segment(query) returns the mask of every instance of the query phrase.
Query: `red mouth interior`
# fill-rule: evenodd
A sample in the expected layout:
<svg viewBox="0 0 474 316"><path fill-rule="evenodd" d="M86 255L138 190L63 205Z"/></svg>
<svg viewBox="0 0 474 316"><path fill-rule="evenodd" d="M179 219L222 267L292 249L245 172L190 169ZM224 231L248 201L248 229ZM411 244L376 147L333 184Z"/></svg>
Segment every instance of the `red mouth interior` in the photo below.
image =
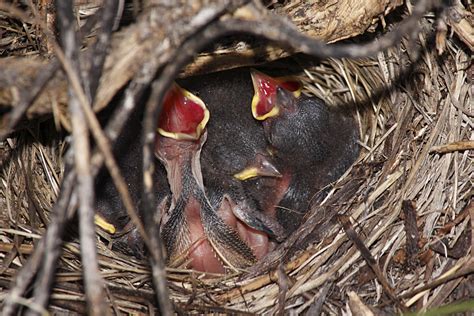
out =
<svg viewBox="0 0 474 316"><path fill-rule="evenodd" d="M258 90L256 92L258 96L258 102L256 106L256 111L259 116L264 116L272 110L274 106L274 98L276 94L276 91L278 87L278 82L272 78L260 73L254 74L254 80L256 80L256 87Z"/></svg>
<svg viewBox="0 0 474 316"><path fill-rule="evenodd" d="M163 107L158 126L165 131L175 133L192 134L196 132L197 127L203 120L205 116L205 111L202 106L185 96L178 86L175 85L169 90L164 99Z"/></svg>
<svg viewBox="0 0 474 316"><path fill-rule="evenodd" d="M297 80L293 80L289 78L273 78L262 73L257 72L253 74L253 79L255 82L255 86L258 91L255 91L258 96L258 102L256 106L256 112L258 116L263 116L270 112L275 106L275 98L278 88L282 88L291 92L295 92L301 89L301 84Z"/></svg>

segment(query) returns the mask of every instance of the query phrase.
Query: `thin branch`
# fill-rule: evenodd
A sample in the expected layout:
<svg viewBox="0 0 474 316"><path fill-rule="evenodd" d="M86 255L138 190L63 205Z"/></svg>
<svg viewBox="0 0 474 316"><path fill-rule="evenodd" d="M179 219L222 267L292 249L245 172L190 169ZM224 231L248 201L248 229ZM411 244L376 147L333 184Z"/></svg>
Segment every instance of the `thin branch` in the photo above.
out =
<svg viewBox="0 0 474 316"><path fill-rule="evenodd" d="M96 42L94 44L87 52L88 58L84 58L87 64L83 65L83 70L86 74L82 78L86 80L85 85L87 87L86 91L91 102L94 100L103 69L104 63L110 43L111 36L117 10L117 0L106 0L101 10L100 20L101 26L98 31Z"/></svg>
<svg viewBox="0 0 474 316"><path fill-rule="evenodd" d="M81 86L79 77L70 64L60 49L56 47L55 52L63 67L73 88L75 94L77 94L78 104L84 112L84 119L90 127L94 139L97 143L100 152L104 157L104 161L121 198L122 198L127 213L138 230L144 239L145 244L150 245L149 241L144 228L139 218L129 192L128 187L113 156L111 146L100 125Z"/></svg>
<svg viewBox="0 0 474 316"><path fill-rule="evenodd" d="M397 296L395 292L384 275L377 262L363 242L355 231L348 217L344 216L338 216L338 219L343 228L345 232L347 237L352 241L359 251L361 255L372 270L375 274L378 280L381 284L386 293L390 298L403 312L407 312L409 310Z"/></svg>
<svg viewBox="0 0 474 316"><path fill-rule="evenodd" d="M406 299L414 297L417 294L429 290L433 289L439 286L459 278L468 276L469 275L474 274L474 258L471 257L466 263L465 266L460 269L456 272L446 276L441 277L425 285L403 294L399 295L399 299Z"/></svg>
<svg viewBox="0 0 474 316"><path fill-rule="evenodd" d="M90 103L86 97L82 88L79 77L65 57L64 54L54 41L50 39L53 44L55 51L57 57L61 63L76 94L80 105L85 114L85 117L100 151L104 156L104 160L114 183L124 203L127 213L138 230L144 240L145 244L150 244L147 236L133 203L125 181L121 173L113 156L111 146L100 126L99 122L91 109ZM108 11L108 26L112 28L113 20L113 8ZM104 43L98 48L101 53L105 52ZM95 65L103 64L103 60L97 59ZM102 162L93 157L97 164L101 166ZM104 41L111 36L110 35L104 35ZM113 131L113 127L109 130ZM127 103L125 106L129 106ZM124 122L121 122L122 126Z"/></svg>
<svg viewBox="0 0 474 316"><path fill-rule="evenodd" d="M77 193L79 200L79 225L81 249L81 253L84 275L86 297L88 302L88 309L92 315L105 315L107 311L107 307L103 287L103 282L99 271L95 241L94 211L93 207L94 199L94 186L90 163L90 151L89 136L85 112L77 94L77 88L70 79L69 96L69 108L73 130L72 132L73 138L74 158L78 184ZM66 63L58 56L68 74L66 64L76 73L81 67L77 64L78 50L74 19L72 2L56 1L57 12L61 39L65 49ZM75 65L71 64L73 60L76 61Z"/></svg>
<svg viewBox="0 0 474 316"><path fill-rule="evenodd" d="M442 154L449 153L457 151L473 150L474 148L474 141L470 140L471 141L460 141L442 145L434 146L430 149L430 153Z"/></svg>
<svg viewBox="0 0 474 316"><path fill-rule="evenodd" d="M134 206L127 186L113 157L110 144L105 136L95 115L91 109L90 104L82 89L79 77L65 57L64 54L55 42L51 35L50 37L50 42L51 42L57 57L61 63L68 77L79 102L79 105L84 112L86 120L90 127L93 135L101 152L105 157L105 163L113 180L124 203L125 208L133 223L137 228L147 246L151 249L149 239L138 216ZM94 160L99 166L102 162L98 158L94 158Z"/></svg>
<svg viewBox="0 0 474 316"><path fill-rule="evenodd" d="M63 211L54 217L49 226L45 237L46 243L45 255L42 268L38 277L38 280L35 285L34 302L46 309L49 300L51 287L57 262L61 252L62 238L65 222L65 215L61 216L66 211L67 205L59 210ZM105 49L101 47L102 63L105 58ZM112 4L112 8L108 9L107 6L104 10L104 14L115 9ZM95 71L91 71L90 77L100 76L100 69L98 74L94 74ZM108 36L102 41L106 41L110 38L111 30L108 30ZM71 172L67 175L70 177L75 177L75 172ZM96 89L98 79L95 79L95 89L93 87L94 94ZM95 63L94 67L101 68L101 64ZM94 175L98 172L92 169L92 174ZM110 22L109 28L113 27ZM54 64L59 65L56 61ZM102 46L106 46L103 42ZM93 85L94 83L89 83Z"/></svg>
<svg viewBox="0 0 474 316"><path fill-rule="evenodd" d="M257 5L248 7L253 16L253 20L243 19L228 19L223 23L221 32L229 34L234 33L244 33L262 37L277 43L292 50L300 52L319 58L359 58L372 56L379 52L394 46L407 36L412 40L416 38L421 29L419 22L424 15L433 5L432 0L418 0L411 14L393 30L389 32L375 41L363 44L336 44L328 45L321 41L303 34L290 22L264 9ZM217 37L224 36L222 34Z"/></svg>

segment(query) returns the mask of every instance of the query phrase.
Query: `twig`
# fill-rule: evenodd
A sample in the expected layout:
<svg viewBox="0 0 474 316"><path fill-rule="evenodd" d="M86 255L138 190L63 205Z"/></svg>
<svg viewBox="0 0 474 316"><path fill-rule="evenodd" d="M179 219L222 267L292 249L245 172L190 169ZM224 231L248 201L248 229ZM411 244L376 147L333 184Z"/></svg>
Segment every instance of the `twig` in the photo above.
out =
<svg viewBox="0 0 474 316"><path fill-rule="evenodd" d="M81 255L83 267L87 301L89 310L92 315L104 315L108 312L103 288L103 282L100 275L95 244L95 232L93 203L94 199L93 180L91 173L89 135L86 120L85 110L81 107L81 103L77 94L77 89L70 79L69 96L69 108L73 130L74 165L76 170L78 187L77 192L79 200L79 225L81 248ZM72 2L56 1L57 12L61 39L65 50L65 56L69 60L68 64L76 74L80 68L76 61L74 66L71 61L78 60L78 51ZM63 66L67 73L67 68L63 62Z"/></svg>
<svg viewBox="0 0 474 316"><path fill-rule="evenodd" d="M84 112L85 120L90 127L92 132L92 134L97 143L101 153L104 155L104 161L122 199L126 210L133 223L137 228L144 242L150 250L151 253L158 252L151 245L150 239L147 234L139 218L133 203L126 183L121 173L113 156L111 146L102 130L98 121L90 106L90 105L80 85L79 77L73 70L60 49L55 49L55 53L62 64L69 79L74 91L77 95L79 105Z"/></svg>
<svg viewBox="0 0 474 316"><path fill-rule="evenodd" d="M430 153L442 154L449 153L457 151L472 150L474 150L474 141L457 141L459 142L455 142L443 145L433 146L430 151Z"/></svg>
<svg viewBox="0 0 474 316"><path fill-rule="evenodd" d="M79 102L79 105L84 112L87 123L90 125L92 133L96 141L101 152L105 157L105 163L123 201L127 212L135 226L136 226L144 241L152 253L154 251L152 247L141 222L138 216L129 193L127 186L113 157L111 147L107 139L102 131L98 122L81 87L80 80L77 74L72 68L70 64L66 59L60 48L55 44L54 39L50 39L50 41L53 45L56 55L60 61L64 68ZM100 51L105 52L104 47L100 47ZM101 164L101 161L95 160L100 164ZM96 65L98 65L99 61L96 61ZM111 23L108 24L111 28Z"/></svg>
<svg viewBox="0 0 474 316"><path fill-rule="evenodd" d="M49 300L49 295L52 282L54 278L54 272L56 267L56 263L60 253L62 240L62 230L61 233L55 234L53 232L49 235L55 236L48 242L48 238L47 240L46 255L41 272L39 276L39 280L35 286L35 296L33 300L45 308ZM105 57L105 50L102 46L99 57L95 58L96 63L90 73L89 78L91 77L100 76L101 68L100 60L102 57L102 64ZM95 93L98 78L91 82L90 81L88 86L95 85L91 92L91 96ZM104 27L107 27L107 21L110 29L112 27L110 22L111 18L109 17L105 18ZM56 49L56 44L53 38L48 42L53 49ZM110 8L106 6L103 12L104 14L115 9L113 5ZM109 36L102 40L106 41L110 36L110 30L109 31ZM64 220L63 218L60 225L64 225ZM92 171L92 175L97 172ZM104 47L107 45L102 43ZM73 176L75 176L74 172ZM55 226L53 226L53 230Z"/></svg>
<svg viewBox="0 0 474 316"><path fill-rule="evenodd" d="M148 246L150 243L133 203L126 183L121 173L113 156L111 146L102 130L98 121L90 106L90 105L81 87L79 77L73 70L65 59L60 49L58 47L55 51L64 68L78 98L79 104L84 112L86 120L90 127L94 138L96 141L101 152L104 156L105 163L123 201L128 215L129 215L133 223L137 228L144 241Z"/></svg>
<svg viewBox="0 0 474 316"><path fill-rule="evenodd" d="M263 37L289 47L294 50L319 58L355 58L368 57L388 48L392 47L404 37L408 35L409 39L415 39L421 29L418 23L425 13L432 5L431 0L418 0L413 10L412 15L408 17L393 30L375 41L365 44L341 44L329 45L301 33L288 21L269 12L263 8L249 7L251 14L255 20L242 19L229 19L222 24L223 29L222 32L235 33L240 32Z"/></svg>
<svg viewBox="0 0 474 316"><path fill-rule="evenodd" d="M170 300L169 291L168 286L166 280L166 274L163 255L163 247L158 226L152 224L149 229L151 246L153 248L150 248L152 256L151 260L152 279L155 289L155 294L159 303L162 315L169 316L173 315L173 307Z"/></svg>
<svg viewBox="0 0 474 316"><path fill-rule="evenodd" d="M395 302L400 309L404 312L408 311L407 307L403 304L397 296L385 277L377 262L363 242L359 237L352 226L349 219L345 216L338 216L339 221L344 229L346 235L355 245L360 252L363 258L373 271L387 294L391 300Z"/></svg>
<svg viewBox="0 0 474 316"><path fill-rule="evenodd" d="M101 25L98 32L96 41L93 47L90 48L86 53L88 58L85 58L85 64L83 64L83 71L88 74L82 78L86 80L85 85L87 89L86 90L89 100L94 100L103 69L103 65L106 57L110 42L113 26L114 26L115 14L117 10L117 0L106 0L103 5L99 21L100 21Z"/></svg>
<svg viewBox="0 0 474 316"><path fill-rule="evenodd" d="M471 196L471 200L467 208L469 213L471 226L471 259L474 260L474 200Z"/></svg>
<svg viewBox="0 0 474 316"><path fill-rule="evenodd" d="M284 269L283 265L279 265L277 269L277 277L278 275L277 282L279 287L278 304L276 315L284 315L285 313L285 303L289 287L289 279L284 270Z"/></svg>
<svg viewBox="0 0 474 316"><path fill-rule="evenodd" d="M470 259L463 262L464 267L457 266L460 270L450 274L448 270L448 275L444 275L435 280L428 284L427 284L409 292L399 295L400 299L407 299L412 297L418 294L437 287L448 282L474 273L474 259L470 257ZM459 260L458 264L463 261Z"/></svg>

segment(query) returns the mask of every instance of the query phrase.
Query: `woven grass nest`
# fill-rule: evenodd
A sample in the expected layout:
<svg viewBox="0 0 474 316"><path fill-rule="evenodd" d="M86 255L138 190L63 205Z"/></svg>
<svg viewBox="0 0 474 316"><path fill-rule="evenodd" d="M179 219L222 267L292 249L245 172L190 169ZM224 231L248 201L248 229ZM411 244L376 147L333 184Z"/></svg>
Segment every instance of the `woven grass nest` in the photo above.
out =
<svg viewBox="0 0 474 316"><path fill-rule="evenodd" d="M304 56L296 55L289 58L302 66L300 77L304 83L304 93L315 95L325 100L329 106L355 107L360 129L361 155L350 169L336 182L325 200L313 208L312 213L328 213L325 217L309 215L302 227L265 260L246 272L206 278L192 270L166 269L170 298L177 314L242 314L375 315L424 312L435 315L474 311L474 211L473 188L474 171L473 138L474 116L471 51L457 35L433 39L434 17L427 14L420 22L422 29L415 44L405 37L398 46L378 53L376 57L353 59L328 59L308 65ZM68 119L61 110L53 107L52 118L29 120L0 143L1 165L0 180L0 301L14 300L18 305L36 308L28 299L10 295L20 271L28 268L37 243L45 232L65 174L64 163L68 140ZM114 236L98 229L96 239L100 272L105 284L106 298L111 314L154 314L158 309L149 264L111 249ZM65 238L48 309L53 314L83 314L87 312L79 239ZM26 55L32 52L21 50L3 51L7 55ZM77 222L71 221L65 231L75 230ZM26 298L35 286L34 282L27 289ZM304 244L304 249L295 250L295 244ZM306 240L310 231L312 240Z"/></svg>

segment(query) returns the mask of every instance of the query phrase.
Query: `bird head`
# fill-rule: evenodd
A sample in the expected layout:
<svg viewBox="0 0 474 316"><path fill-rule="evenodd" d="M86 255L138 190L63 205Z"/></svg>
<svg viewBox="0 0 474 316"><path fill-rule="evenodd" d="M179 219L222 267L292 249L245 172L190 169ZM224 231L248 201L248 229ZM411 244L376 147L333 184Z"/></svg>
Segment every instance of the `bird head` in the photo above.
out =
<svg viewBox="0 0 474 316"><path fill-rule="evenodd" d="M292 112L296 110L296 99L301 95L301 86L300 82L290 77L282 77L274 78L256 70L252 70L251 75L254 88L254 95L252 101L252 113L254 118L262 121L272 117L277 117L283 112Z"/></svg>
<svg viewBox="0 0 474 316"><path fill-rule="evenodd" d="M198 183L202 186L202 178L200 170L200 154L202 147L207 137L206 126L209 120L210 114L204 102L199 98L190 92L182 88L175 83L168 91L163 101L162 110L159 118L157 131L158 136L155 141L155 155L162 163L166 168L171 190L173 193L182 191L182 185L180 181L184 166L191 165L193 170L193 175Z"/></svg>

